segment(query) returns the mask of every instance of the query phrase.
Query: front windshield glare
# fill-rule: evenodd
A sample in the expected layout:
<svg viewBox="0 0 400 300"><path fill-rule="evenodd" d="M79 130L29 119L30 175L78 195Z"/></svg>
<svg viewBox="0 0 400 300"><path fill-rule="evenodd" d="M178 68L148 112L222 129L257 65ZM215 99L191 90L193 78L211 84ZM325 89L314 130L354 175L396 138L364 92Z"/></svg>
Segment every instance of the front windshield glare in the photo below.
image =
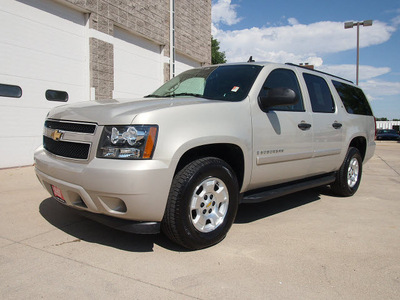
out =
<svg viewBox="0 0 400 300"><path fill-rule="evenodd" d="M262 67L254 65L231 65L227 66L213 66L188 70L173 78L147 97L168 97L191 96L199 97L216 100L235 101L243 100L247 95Z"/></svg>

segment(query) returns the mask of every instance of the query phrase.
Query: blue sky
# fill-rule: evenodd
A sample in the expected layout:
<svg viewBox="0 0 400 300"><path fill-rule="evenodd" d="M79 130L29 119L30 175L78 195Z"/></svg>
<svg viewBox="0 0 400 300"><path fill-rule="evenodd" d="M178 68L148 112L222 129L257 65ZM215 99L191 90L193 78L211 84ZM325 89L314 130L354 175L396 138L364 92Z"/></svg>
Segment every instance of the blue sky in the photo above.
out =
<svg viewBox="0 0 400 300"><path fill-rule="evenodd" d="M372 19L374 24L370 27L360 27L360 60L359 83L370 101L375 116L400 119L400 1L388 0L373 1L369 0L358 1L288 0L275 1L265 0L212 0L212 34L220 43L220 50L225 52L228 62L246 61L251 54L256 61L307 63L313 64L316 68L351 80L356 82L356 26L352 29L344 29L344 21L360 21Z"/></svg>

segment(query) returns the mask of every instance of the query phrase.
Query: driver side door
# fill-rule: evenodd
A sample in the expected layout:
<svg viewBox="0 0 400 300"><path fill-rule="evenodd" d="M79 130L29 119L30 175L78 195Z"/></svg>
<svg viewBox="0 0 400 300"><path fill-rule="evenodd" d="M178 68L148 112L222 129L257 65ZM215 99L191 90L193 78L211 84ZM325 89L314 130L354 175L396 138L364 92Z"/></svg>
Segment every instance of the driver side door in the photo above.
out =
<svg viewBox="0 0 400 300"><path fill-rule="evenodd" d="M259 95L262 95L272 88L287 88L291 89L298 95L299 101L293 105L289 105L272 107L266 112L262 111L258 105L253 105L252 111L253 133L253 170L250 188L257 188L281 183L306 177L310 174L311 163L313 152L313 119L311 113L306 111L297 74L292 69L278 68L270 72L265 81Z"/></svg>

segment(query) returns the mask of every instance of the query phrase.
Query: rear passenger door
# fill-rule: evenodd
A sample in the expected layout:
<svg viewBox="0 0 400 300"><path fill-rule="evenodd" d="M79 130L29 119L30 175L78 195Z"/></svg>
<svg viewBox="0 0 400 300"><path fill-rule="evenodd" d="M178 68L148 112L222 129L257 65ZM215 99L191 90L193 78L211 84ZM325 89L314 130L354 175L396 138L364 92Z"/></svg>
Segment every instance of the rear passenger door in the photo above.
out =
<svg viewBox="0 0 400 300"><path fill-rule="evenodd" d="M316 174L334 171L341 162L341 156L340 158L343 140L343 128L342 119L329 87L324 77L304 72L303 77L307 88L307 92L311 104L313 123L313 141L314 149L313 154L312 173Z"/></svg>

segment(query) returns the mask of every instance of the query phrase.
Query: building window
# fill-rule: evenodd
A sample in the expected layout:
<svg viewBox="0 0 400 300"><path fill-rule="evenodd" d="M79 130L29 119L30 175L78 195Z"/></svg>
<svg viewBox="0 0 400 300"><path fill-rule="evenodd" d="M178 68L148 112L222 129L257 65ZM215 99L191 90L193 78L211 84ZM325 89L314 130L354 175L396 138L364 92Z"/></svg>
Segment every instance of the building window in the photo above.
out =
<svg viewBox="0 0 400 300"><path fill-rule="evenodd" d="M0 84L0 96L3 97L20 98L22 95L22 91L21 87L13 85L4 84Z"/></svg>
<svg viewBox="0 0 400 300"><path fill-rule="evenodd" d="M50 101L54 101L67 102L68 100L68 93L64 91L51 90L47 90L45 95L47 100Z"/></svg>

